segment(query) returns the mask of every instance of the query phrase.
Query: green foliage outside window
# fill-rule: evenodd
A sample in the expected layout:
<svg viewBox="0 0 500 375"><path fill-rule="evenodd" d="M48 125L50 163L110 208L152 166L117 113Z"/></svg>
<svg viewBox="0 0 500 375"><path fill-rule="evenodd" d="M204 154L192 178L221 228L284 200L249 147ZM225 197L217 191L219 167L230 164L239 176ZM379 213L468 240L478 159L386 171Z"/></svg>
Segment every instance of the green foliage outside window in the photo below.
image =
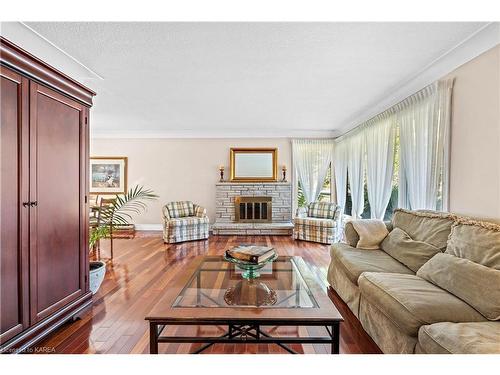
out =
<svg viewBox="0 0 500 375"><path fill-rule="evenodd" d="M327 171L325 178L322 189L318 198L318 201L327 202L331 202L331 165ZM302 187L300 181L298 181L298 190L297 197L298 207L305 207L307 203L304 195Z"/></svg>
<svg viewBox="0 0 500 375"><path fill-rule="evenodd" d="M393 212L398 206L399 176L399 131L398 131L395 139L394 162L394 171L393 176L391 196L385 213L384 220L389 220L392 218ZM331 166L328 170L319 199L317 200L329 202L331 201L331 186L332 182L331 173ZM361 218L371 218L371 210L368 198L368 194L366 181L365 180L364 189L364 199L365 205ZM351 193L349 184L347 181L346 200L344 214L351 215L352 205ZM303 207L307 204L303 192L302 187L299 180L298 187L298 193L297 197L298 201L298 207Z"/></svg>

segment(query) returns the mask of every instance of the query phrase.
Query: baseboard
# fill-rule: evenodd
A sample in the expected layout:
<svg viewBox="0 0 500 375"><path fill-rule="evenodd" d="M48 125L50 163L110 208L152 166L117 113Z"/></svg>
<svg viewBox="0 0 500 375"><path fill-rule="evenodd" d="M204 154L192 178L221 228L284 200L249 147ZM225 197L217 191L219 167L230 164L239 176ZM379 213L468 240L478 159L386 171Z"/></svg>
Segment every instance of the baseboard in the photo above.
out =
<svg viewBox="0 0 500 375"><path fill-rule="evenodd" d="M135 229L139 231L163 231L163 225L161 224L133 224L135 225ZM209 224L209 229L211 233L212 230L212 224Z"/></svg>
<svg viewBox="0 0 500 375"><path fill-rule="evenodd" d="M163 231L163 227L162 224L135 224L135 229L139 231Z"/></svg>

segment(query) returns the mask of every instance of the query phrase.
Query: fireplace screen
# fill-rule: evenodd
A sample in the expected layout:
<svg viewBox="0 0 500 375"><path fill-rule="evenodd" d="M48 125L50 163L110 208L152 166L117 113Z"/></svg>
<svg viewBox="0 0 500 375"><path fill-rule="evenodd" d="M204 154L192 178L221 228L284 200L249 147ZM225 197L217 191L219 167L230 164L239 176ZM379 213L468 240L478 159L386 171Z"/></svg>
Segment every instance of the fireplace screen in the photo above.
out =
<svg viewBox="0 0 500 375"><path fill-rule="evenodd" d="M240 197L235 197L235 218L237 222L270 222L272 219L272 197Z"/></svg>

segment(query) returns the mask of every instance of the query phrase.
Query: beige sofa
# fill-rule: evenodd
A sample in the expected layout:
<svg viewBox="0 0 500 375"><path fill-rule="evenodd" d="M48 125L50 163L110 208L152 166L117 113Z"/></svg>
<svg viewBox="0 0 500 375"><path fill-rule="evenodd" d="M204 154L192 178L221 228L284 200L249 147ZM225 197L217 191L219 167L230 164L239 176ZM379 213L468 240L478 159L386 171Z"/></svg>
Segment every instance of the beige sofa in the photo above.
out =
<svg viewBox="0 0 500 375"><path fill-rule="evenodd" d="M428 211L409 211L400 209L395 212L392 222L386 223L389 233L377 250L367 250L356 248L359 238L352 225L347 223L345 227L345 243L332 244L328 281L332 287L359 319L363 327L384 353L500 353L500 225L470 219L451 214Z"/></svg>

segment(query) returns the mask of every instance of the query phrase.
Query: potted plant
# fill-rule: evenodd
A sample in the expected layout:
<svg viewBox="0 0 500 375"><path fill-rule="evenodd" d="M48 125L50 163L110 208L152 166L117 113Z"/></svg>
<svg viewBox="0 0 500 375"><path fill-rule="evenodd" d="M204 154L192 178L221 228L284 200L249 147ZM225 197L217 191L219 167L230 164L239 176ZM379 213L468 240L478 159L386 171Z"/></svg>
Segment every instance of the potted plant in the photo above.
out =
<svg viewBox="0 0 500 375"><path fill-rule="evenodd" d="M158 199L158 197L152 190L146 189L142 186L136 185L125 194L117 195L112 204L101 208L99 212L99 225L92 230L89 236L89 248L93 248L99 240L109 235L113 226L118 225L125 225L129 224L129 220L132 220L132 215L137 215L143 212L147 207L146 201ZM104 278L106 270L106 264L102 261L90 261L89 282L89 287L93 295L97 292Z"/></svg>

